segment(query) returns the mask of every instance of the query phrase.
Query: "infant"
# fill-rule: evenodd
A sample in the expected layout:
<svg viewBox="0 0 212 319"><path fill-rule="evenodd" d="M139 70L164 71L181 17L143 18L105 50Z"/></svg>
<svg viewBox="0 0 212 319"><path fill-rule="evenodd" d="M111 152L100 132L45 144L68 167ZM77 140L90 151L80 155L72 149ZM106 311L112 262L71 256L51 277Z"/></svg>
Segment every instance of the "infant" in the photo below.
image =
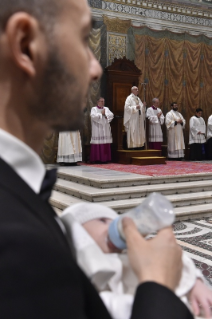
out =
<svg viewBox="0 0 212 319"><path fill-rule="evenodd" d="M78 203L66 209L62 215L61 218L66 227L67 231L70 231L76 251L76 256L78 264L90 279L95 286L112 317L115 319L130 319L134 296L138 282L136 277L131 269L126 253L118 251L108 240L108 229L111 221L118 217L117 213L111 209L102 205L89 203ZM183 262L183 270L180 282L175 291L176 295L179 297L188 305L195 315L203 314L207 318L211 318L212 293L205 283L202 274L195 266L191 259L183 252L182 258Z"/></svg>

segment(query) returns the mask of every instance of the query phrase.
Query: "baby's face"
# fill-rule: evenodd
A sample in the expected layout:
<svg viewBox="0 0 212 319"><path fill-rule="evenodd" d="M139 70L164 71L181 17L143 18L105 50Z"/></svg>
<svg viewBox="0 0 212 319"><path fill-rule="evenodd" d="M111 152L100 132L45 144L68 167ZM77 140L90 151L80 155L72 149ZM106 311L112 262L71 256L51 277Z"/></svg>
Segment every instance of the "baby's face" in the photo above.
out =
<svg viewBox="0 0 212 319"><path fill-rule="evenodd" d="M102 250L105 253L113 253L118 251L115 248L111 247L110 243L108 241L108 229L110 224L112 220L107 218L101 218L99 219L95 219L87 222L82 225L85 229L90 235Z"/></svg>

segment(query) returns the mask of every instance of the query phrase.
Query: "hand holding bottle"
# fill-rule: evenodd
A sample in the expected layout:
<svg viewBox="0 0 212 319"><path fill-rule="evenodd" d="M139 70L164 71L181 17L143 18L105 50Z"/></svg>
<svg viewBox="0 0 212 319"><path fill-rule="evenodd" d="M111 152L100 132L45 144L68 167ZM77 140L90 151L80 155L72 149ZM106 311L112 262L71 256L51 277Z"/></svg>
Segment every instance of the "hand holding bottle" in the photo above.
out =
<svg viewBox="0 0 212 319"><path fill-rule="evenodd" d="M126 239L128 256L132 267L140 283L143 283L149 281L155 282L164 286L174 291L178 284L181 276L182 268L182 251L179 245L177 244L171 227L161 230L156 237L150 240L145 240L139 233L132 219L126 217L122 221L123 229Z"/></svg>

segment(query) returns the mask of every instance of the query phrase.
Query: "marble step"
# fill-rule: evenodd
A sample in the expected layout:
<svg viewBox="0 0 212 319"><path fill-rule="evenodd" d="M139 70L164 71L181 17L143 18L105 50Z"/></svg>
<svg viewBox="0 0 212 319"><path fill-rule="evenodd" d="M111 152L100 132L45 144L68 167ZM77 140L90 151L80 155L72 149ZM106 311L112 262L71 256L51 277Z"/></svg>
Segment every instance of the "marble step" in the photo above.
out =
<svg viewBox="0 0 212 319"><path fill-rule="evenodd" d="M50 200L50 204L55 208L58 210L63 210L68 207L76 203L83 202L80 199L73 196L72 196L59 192L53 190L52 193Z"/></svg>
<svg viewBox="0 0 212 319"><path fill-rule="evenodd" d="M166 195L166 198L170 200L172 203L174 208L179 208L187 206L197 205L212 204L212 191L205 191L207 192L189 193L182 194L176 195L177 194L171 195ZM102 204L111 208L121 214L139 205L145 198L134 198L136 199L131 199L112 201L101 202L101 205Z"/></svg>
<svg viewBox="0 0 212 319"><path fill-rule="evenodd" d="M173 196L172 195L166 196L173 204L175 206L174 210L176 214L176 220L185 220L199 218L208 217L212 217L212 207L211 203L212 199L208 196L211 195L212 197L212 192L208 193L206 197L205 202L209 199L209 203L198 205L192 201L196 198L201 198L202 194L200 193L196 193L192 194L193 200L191 198L191 203L189 206L183 206L183 199L185 204L189 199L189 194L184 194L182 199L182 194ZM54 190L52 196L50 200L51 205L55 208L56 212L59 214L66 208L71 205L81 201L72 196L68 195L55 191ZM118 213L122 213L140 204L144 199L134 199L132 200L126 200L110 202L102 202L100 203L116 210ZM176 207L177 203L183 207ZM195 206L191 204L196 204Z"/></svg>
<svg viewBox="0 0 212 319"><path fill-rule="evenodd" d="M153 185L138 186L128 187L112 188L108 189L101 189L85 185L78 184L73 182L61 179L58 179L54 187L55 190L78 198L84 200L92 202L100 202L125 199L139 198L146 197L149 193L154 192L159 192L165 195L169 195L189 193L194 193L208 191L212 191L212 184L210 180L202 181L188 182Z"/></svg>
<svg viewBox="0 0 212 319"><path fill-rule="evenodd" d="M166 158L164 157L158 157L154 156L156 157L132 157L131 160L131 164L140 166L149 165L165 165L166 163Z"/></svg>
<svg viewBox="0 0 212 319"><path fill-rule="evenodd" d="M67 180L81 184L91 186L98 188L107 188L124 187L144 185L162 184L173 183L185 182L205 180L212 180L212 173L200 173L183 175L171 176L167 176L155 177L135 174L131 173L122 172L94 167L88 166L79 166L75 167L63 167L59 168L58 173L59 178Z"/></svg>

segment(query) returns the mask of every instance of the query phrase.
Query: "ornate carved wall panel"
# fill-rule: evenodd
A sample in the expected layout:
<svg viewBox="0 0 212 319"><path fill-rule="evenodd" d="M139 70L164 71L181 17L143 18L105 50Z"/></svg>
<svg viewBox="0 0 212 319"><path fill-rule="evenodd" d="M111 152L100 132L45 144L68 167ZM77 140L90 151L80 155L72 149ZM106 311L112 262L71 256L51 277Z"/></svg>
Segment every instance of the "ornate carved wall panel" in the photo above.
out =
<svg viewBox="0 0 212 319"><path fill-rule="evenodd" d="M119 59L124 57L125 55L126 57L126 50L127 36L113 33L108 33L108 65L111 65L115 58Z"/></svg>

